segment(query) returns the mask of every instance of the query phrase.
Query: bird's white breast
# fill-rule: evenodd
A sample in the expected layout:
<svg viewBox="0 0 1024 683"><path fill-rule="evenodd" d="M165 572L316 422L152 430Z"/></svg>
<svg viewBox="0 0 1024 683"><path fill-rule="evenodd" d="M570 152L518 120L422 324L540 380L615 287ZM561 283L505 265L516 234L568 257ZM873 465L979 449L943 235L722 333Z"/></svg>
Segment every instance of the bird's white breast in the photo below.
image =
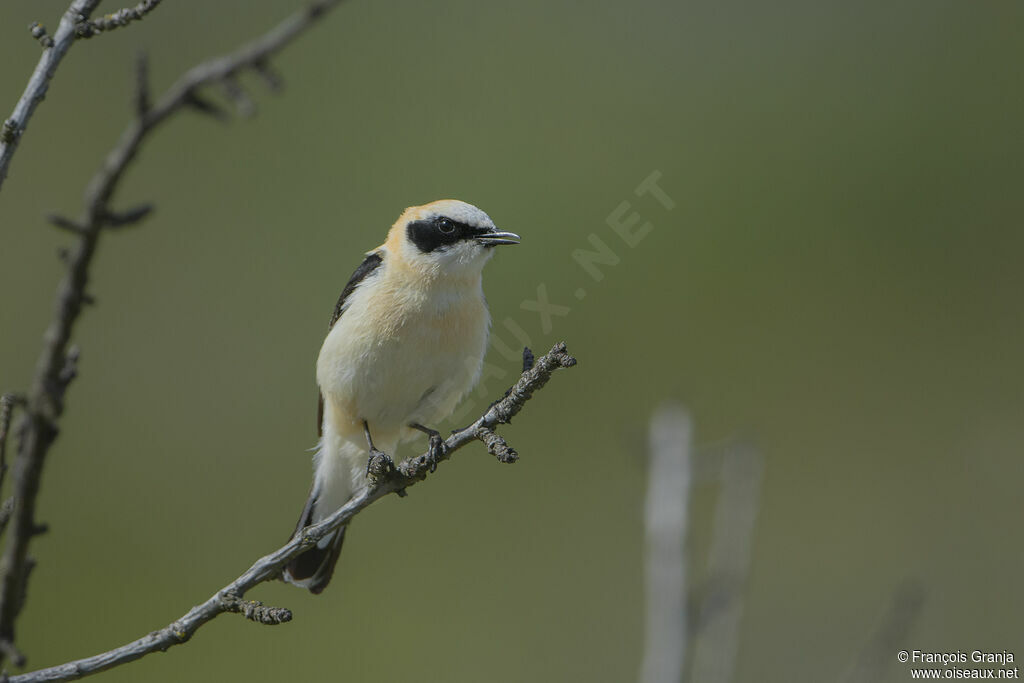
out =
<svg viewBox="0 0 1024 683"><path fill-rule="evenodd" d="M349 296L344 312L324 341L317 364L317 376L325 401L325 419L330 420L338 434L350 440L362 440L362 421L366 419L378 448L392 452L397 443L412 434L406 427L412 421L433 427L452 412L458 402L478 379L487 342L489 320L479 277L467 280L422 283L399 275L385 263Z"/></svg>

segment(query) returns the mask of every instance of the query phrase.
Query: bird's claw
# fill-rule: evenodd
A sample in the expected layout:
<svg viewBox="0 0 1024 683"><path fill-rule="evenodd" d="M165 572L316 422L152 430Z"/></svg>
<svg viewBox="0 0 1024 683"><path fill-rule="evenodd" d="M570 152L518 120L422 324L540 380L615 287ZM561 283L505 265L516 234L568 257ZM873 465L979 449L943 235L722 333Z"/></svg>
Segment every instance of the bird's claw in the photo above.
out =
<svg viewBox="0 0 1024 683"><path fill-rule="evenodd" d="M429 439L428 451L426 455L419 458L418 463L427 465L430 473L436 472L438 462L443 458L446 452L445 440L437 430L424 426L418 423L412 422L409 426L428 435Z"/></svg>
<svg viewBox="0 0 1024 683"><path fill-rule="evenodd" d="M442 459L445 453L445 441L439 433L435 432L429 436L428 452L426 457L429 470L432 474L436 471L438 462Z"/></svg>
<svg viewBox="0 0 1024 683"><path fill-rule="evenodd" d="M370 452L367 463L366 475L372 479L378 480L393 474L396 470L393 459L385 453L373 448Z"/></svg>

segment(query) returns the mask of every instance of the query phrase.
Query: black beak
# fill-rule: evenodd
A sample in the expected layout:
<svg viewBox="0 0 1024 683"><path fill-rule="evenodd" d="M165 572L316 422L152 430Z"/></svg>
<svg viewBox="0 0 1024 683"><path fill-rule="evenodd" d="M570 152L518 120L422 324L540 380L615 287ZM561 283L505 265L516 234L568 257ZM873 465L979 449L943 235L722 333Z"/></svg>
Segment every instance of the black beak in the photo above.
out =
<svg viewBox="0 0 1024 683"><path fill-rule="evenodd" d="M520 244L520 235L510 232L493 231L480 234L475 237L478 243L488 246Z"/></svg>

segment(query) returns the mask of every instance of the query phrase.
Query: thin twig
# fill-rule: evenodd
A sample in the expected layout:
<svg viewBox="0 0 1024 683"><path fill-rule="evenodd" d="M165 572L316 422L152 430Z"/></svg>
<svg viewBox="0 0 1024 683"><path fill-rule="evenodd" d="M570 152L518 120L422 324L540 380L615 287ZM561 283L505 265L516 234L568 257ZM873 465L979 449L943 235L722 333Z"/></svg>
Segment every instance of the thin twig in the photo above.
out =
<svg viewBox="0 0 1024 683"><path fill-rule="evenodd" d="M518 461L518 453L505 442L504 438L487 428L481 427L478 431L477 436L486 446L489 453L497 458L500 462L508 464Z"/></svg>
<svg viewBox="0 0 1024 683"><path fill-rule="evenodd" d="M224 94L235 106L238 115L244 118L250 118L254 116L256 112L256 105L245 91L237 80L233 78L225 78L222 84Z"/></svg>
<svg viewBox="0 0 1024 683"><path fill-rule="evenodd" d="M148 56L144 51L140 51L137 56L136 61L136 75L135 96L136 116L143 119L148 113L151 105L150 100L148 63Z"/></svg>
<svg viewBox="0 0 1024 683"><path fill-rule="evenodd" d="M52 39L52 46L46 46L22 96L17 103L11 116L6 119L0 129L0 188L6 177L11 160L35 110L46 94L50 82L64 56L76 38L76 26L81 19L87 19L101 0L74 0L64 14Z"/></svg>
<svg viewBox="0 0 1024 683"><path fill-rule="evenodd" d="M84 231L83 227L73 220L58 214L51 214L46 217L56 227L76 235L81 235Z"/></svg>
<svg viewBox="0 0 1024 683"><path fill-rule="evenodd" d="M134 7L122 9L96 20L84 19L76 24L77 36L83 38L89 38L99 33L108 31L125 26L134 21L140 20L147 14L160 4L161 0L143 0Z"/></svg>
<svg viewBox="0 0 1024 683"><path fill-rule="evenodd" d="M5 639L0 639L0 650L7 659L19 666L24 665L25 657L17 648L13 643Z"/></svg>
<svg viewBox="0 0 1024 683"><path fill-rule="evenodd" d="M6 498L0 506L0 536L6 528L14 509L14 499L13 496Z"/></svg>
<svg viewBox="0 0 1024 683"><path fill-rule="evenodd" d="M119 213L109 212L103 217L106 228L120 228L133 226L144 219L153 211L154 207L152 204L143 204Z"/></svg>
<svg viewBox="0 0 1024 683"><path fill-rule="evenodd" d="M101 222L108 203L120 178L137 153L145 136L161 123L185 107L197 107L197 101L210 106L197 92L205 86L221 83L248 69L261 70L268 63L269 58L280 51L342 0L321 0L290 16L266 34L225 56L209 60L189 70L172 85L158 101L124 131L117 145L107 157L101 169L93 178L86 191L86 211L80 223L88 227Z"/></svg>
<svg viewBox="0 0 1024 683"><path fill-rule="evenodd" d="M12 393L5 393L0 398L0 487L1 489L8 469L6 458L6 449L8 436L14 408L24 404L24 398ZM5 499L0 506L0 535L2 535L6 528L14 509L14 498L12 496Z"/></svg>
<svg viewBox="0 0 1024 683"><path fill-rule="evenodd" d="M14 407L24 405L24 398L14 393L4 393L0 398L0 486L1 488L8 468L6 460L6 448Z"/></svg>
<svg viewBox="0 0 1024 683"><path fill-rule="evenodd" d="M292 618L292 612L285 608L266 606L261 601L245 600L232 595L225 595L222 601L223 611L233 613L239 613L249 620L266 625L276 625L289 622Z"/></svg>
<svg viewBox="0 0 1024 683"><path fill-rule="evenodd" d="M151 108L140 104L149 98L137 92L135 117L86 188L83 213L77 220L54 218L58 225L75 233L78 240L63 259L68 269L57 291L54 316L47 330L19 429L21 437L13 471L15 504L7 539L0 561L0 640L14 643L14 625L25 595L29 541L41 527L34 518L37 496L45 458L58 433L58 421L63 409L63 395L75 371L75 354L67 351L72 329L84 305L93 300L86 292L91 263L103 229L138 221L149 211L140 209L120 213L110 208L110 202L119 182L147 137L157 126L192 103L199 88L231 78L243 70L265 66L270 59L342 0L320 0L289 16L266 34L225 56L208 60L185 73ZM64 54L73 39L74 23L88 16L99 0L74 0L55 35L55 47L47 50L14 115L16 125L3 127L4 141L0 147L0 178L1 182L15 144L57 65L47 55ZM137 88L142 89L146 80L137 74ZM5 656L0 648L0 664Z"/></svg>
<svg viewBox="0 0 1024 683"><path fill-rule="evenodd" d="M98 655L49 668L10 677L10 683L30 683L73 680L136 660L144 656L188 641L199 628L222 613L245 611L242 599L247 592L260 583L278 579L285 564L351 519L369 505L390 493L398 493L426 478L431 466L429 452L403 460L396 468L372 481L332 515L319 523L307 527L284 546L256 561L247 571L208 599L165 627L128 644ZM480 429L493 430L497 425L506 423L519 412L535 391L543 387L556 369L575 366L576 360L567 353L565 343L559 343L547 354L538 359L534 367L524 373L503 399L499 400L471 425L452 433L445 441L438 462L448 459L453 452L479 438ZM262 608L279 611L278 616L284 615L281 608ZM255 615L262 606L252 607Z"/></svg>
<svg viewBox="0 0 1024 683"><path fill-rule="evenodd" d="M283 80L266 61L258 61L253 64L253 68L256 74L260 76L266 86L273 92L280 92L283 88Z"/></svg>

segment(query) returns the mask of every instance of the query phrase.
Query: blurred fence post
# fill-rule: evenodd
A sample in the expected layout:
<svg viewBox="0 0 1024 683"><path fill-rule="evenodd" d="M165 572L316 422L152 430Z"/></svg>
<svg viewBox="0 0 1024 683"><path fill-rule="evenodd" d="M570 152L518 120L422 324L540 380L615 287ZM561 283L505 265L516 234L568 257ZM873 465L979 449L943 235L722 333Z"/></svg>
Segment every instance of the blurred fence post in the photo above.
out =
<svg viewBox="0 0 1024 683"><path fill-rule="evenodd" d="M723 456L719 476L720 488L715 513L712 542L707 563L708 573L712 580L712 589L701 604L699 626L695 631L693 663L690 680L701 683L731 683L735 671L743 606L743 594L749 570L755 522L758 514L763 465L761 455L749 446L735 446L727 449Z"/></svg>
<svg viewBox="0 0 1024 683"><path fill-rule="evenodd" d="M679 404L664 404L652 417L649 436L649 479L645 507L646 564L645 569L646 608L645 649L641 672L641 683L681 683L685 664L687 639L686 578L685 546L690 492L692 480L691 465L692 422L687 412Z"/></svg>

